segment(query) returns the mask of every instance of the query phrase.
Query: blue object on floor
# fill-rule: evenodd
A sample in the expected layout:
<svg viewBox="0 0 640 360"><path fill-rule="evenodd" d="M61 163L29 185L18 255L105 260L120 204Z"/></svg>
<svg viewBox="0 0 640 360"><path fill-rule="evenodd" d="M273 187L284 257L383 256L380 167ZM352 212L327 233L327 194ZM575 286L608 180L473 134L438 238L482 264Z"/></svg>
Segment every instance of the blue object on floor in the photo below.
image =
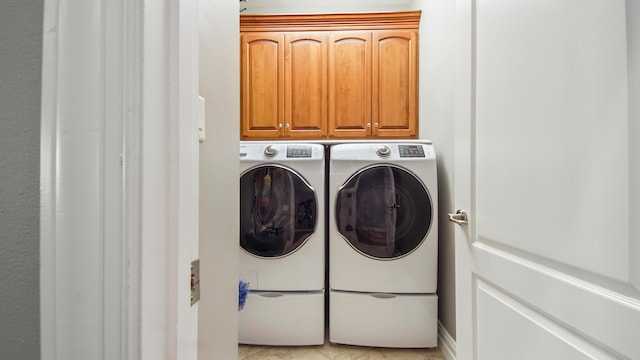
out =
<svg viewBox="0 0 640 360"><path fill-rule="evenodd" d="M248 283L243 282L245 281L240 280L239 283L239 302L238 309L239 311L243 309L245 305L249 290L248 285Z"/></svg>

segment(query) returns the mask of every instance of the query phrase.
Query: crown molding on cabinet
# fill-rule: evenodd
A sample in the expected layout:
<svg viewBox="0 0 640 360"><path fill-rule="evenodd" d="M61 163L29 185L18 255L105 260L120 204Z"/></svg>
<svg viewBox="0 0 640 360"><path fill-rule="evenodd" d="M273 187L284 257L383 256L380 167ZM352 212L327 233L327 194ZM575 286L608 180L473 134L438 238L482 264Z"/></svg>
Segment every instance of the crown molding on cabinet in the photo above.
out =
<svg viewBox="0 0 640 360"><path fill-rule="evenodd" d="M383 12L353 13L319 14L279 14L275 15L255 14L244 14L240 15L240 32L276 31L278 30L285 31L304 31L327 30L364 30L387 29L418 29L420 22L421 10L415 10L413 11Z"/></svg>

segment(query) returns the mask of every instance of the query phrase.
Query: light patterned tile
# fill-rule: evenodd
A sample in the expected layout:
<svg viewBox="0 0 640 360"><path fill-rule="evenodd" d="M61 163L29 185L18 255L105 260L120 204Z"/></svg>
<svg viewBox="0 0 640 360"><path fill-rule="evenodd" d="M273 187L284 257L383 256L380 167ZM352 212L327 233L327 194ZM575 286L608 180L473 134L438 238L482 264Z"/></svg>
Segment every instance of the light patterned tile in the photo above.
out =
<svg viewBox="0 0 640 360"><path fill-rule="evenodd" d="M301 359L308 360L327 360L328 358L318 351L317 352L316 347L265 347L265 348L256 353L246 357L245 360L297 360Z"/></svg>
<svg viewBox="0 0 640 360"><path fill-rule="evenodd" d="M242 360L247 358L247 357L256 353L264 349L265 347L266 346L245 345L239 345L238 348L238 360Z"/></svg>
<svg viewBox="0 0 640 360"><path fill-rule="evenodd" d="M238 350L238 360L245 360L328 360L382 360L386 359L399 360L444 360L444 357L438 348L426 349L398 349L365 347L339 344L333 344L328 341L324 345L316 346L288 347L261 346L249 345L239 345Z"/></svg>
<svg viewBox="0 0 640 360"><path fill-rule="evenodd" d="M358 360L381 360L385 359L402 360L443 360L444 358L438 349L401 349L379 348L374 348L367 352L361 356L356 358Z"/></svg>
<svg viewBox="0 0 640 360"><path fill-rule="evenodd" d="M365 353L369 348L364 347L347 345L339 344L333 344L328 341L321 347L317 349L330 359L335 360L352 360Z"/></svg>

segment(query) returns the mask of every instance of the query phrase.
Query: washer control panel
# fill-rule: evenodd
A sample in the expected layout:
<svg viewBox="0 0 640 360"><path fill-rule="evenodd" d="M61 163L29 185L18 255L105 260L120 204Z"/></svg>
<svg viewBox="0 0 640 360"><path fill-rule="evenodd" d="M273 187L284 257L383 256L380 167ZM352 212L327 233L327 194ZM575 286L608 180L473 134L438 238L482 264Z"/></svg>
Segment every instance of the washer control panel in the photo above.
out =
<svg viewBox="0 0 640 360"><path fill-rule="evenodd" d="M324 161L325 155L325 146L321 144L297 143L286 143L282 142L266 143L262 141L241 141L239 148L239 157L241 162L256 161L260 162L267 161L271 162L284 161L304 162L313 161Z"/></svg>
<svg viewBox="0 0 640 360"><path fill-rule="evenodd" d="M425 153L423 147L420 145L398 145L399 155L402 158L412 158L419 157L423 158L425 157Z"/></svg>
<svg viewBox="0 0 640 360"><path fill-rule="evenodd" d="M312 156L312 150L310 146L287 146L287 158L311 158Z"/></svg>

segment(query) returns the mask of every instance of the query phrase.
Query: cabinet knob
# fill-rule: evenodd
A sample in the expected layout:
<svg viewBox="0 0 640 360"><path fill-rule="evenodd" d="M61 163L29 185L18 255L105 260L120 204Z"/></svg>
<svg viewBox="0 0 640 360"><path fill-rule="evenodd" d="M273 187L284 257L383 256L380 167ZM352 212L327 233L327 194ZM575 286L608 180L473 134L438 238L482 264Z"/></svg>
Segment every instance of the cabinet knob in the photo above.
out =
<svg viewBox="0 0 640 360"><path fill-rule="evenodd" d="M375 128L378 128L379 126L378 122L375 122L374 125Z"/></svg>
<svg viewBox="0 0 640 360"><path fill-rule="evenodd" d="M285 126L286 129L290 128L289 127L289 123L286 123Z"/></svg>
<svg viewBox="0 0 640 360"><path fill-rule="evenodd" d="M282 122L281 124L280 122L278 125L278 129L279 127L281 129L283 126Z"/></svg>
<svg viewBox="0 0 640 360"><path fill-rule="evenodd" d="M369 122L367 122L367 128L371 128L371 123Z"/></svg>

